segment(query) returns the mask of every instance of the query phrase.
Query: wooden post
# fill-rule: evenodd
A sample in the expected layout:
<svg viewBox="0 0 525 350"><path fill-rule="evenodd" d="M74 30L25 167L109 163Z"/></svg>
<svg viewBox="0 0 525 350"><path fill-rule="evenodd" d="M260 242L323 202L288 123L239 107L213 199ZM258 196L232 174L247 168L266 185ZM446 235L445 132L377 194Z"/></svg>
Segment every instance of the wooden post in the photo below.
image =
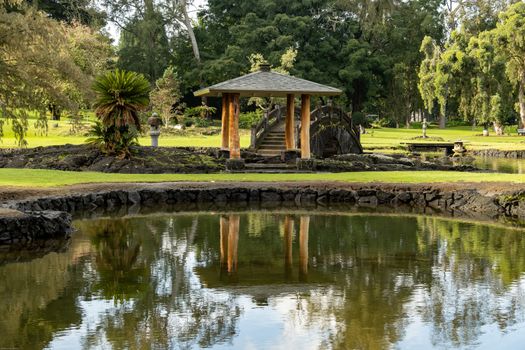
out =
<svg viewBox="0 0 525 350"><path fill-rule="evenodd" d="M287 94L287 111L285 123L285 130L286 150L290 150L295 149L294 123L295 104L294 95L292 94Z"/></svg>
<svg viewBox="0 0 525 350"><path fill-rule="evenodd" d="M228 150L229 148L229 115L230 94L226 94L228 93L222 95L222 119L221 117L222 122L221 133L222 138L221 147L222 150Z"/></svg>
<svg viewBox="0 0 525 350"><path fill-rule="evenodd" d="M240 219L239 215L230 215L229 220L228 245L227 269L229 273L237 271L237 262L238 260L237 253L239 234L239 227Z"/></svg>
<svg viewBox="0 0 525 350"><path fill-rule="evenodd" d="M301 97L301 159L310 159L311 156L310 151L310 95L303 94Z"/></svg>
<svg viewBox="0 0 525 350"><path fill-rule="evenodd" d="M240 149L239 126L239 112L240 107L239 102L240 94L231 94L229 106L229 141L230 155L230 159L240 159Z"/></svg>
<svg viewBox="0 0 525 350"><path fill-rule="evenodd" d="M301 216L300 219L299 245L299 255L300 265L299 274L300 280L305 281L307 276L308 268L308 248L309 228L310 216Z"/></svg>

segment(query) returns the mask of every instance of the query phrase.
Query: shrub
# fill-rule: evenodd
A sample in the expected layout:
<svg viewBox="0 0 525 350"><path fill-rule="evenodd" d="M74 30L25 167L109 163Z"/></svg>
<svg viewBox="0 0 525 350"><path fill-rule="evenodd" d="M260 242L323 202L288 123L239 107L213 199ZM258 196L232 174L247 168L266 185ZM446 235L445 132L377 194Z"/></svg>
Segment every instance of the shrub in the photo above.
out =
<svg viewBox="0 0 525 350"><path fill-rule="evenodd" d="M86 143L97 146L107 155L118 155L122 157L126 157L130 155L129 146L137 146L138 130L133 126L126 126L118 128L112 125L108 127L97 121L91 128L87 135L89 137L86 141Z"/></svg>
<svg viewBox="0 0 525 350"><path fill-rule="evenodd" d="M198 117L199 118L194 118L194 123L196 127L208 127L212 125L212 121L211 120L206 118L202 118Z"/></svg>
<svg viewBox="0 0 525 350"><path fill-rule="evenodd" d="M91 132L93 137L89 142L98 144L103 149L106 154L112 155L116 155L122 158L130 156L129 146L135 143L138 133L141 129L140 116L140 112L148 106L149 102L149 93L150 87L148 82L143 75L133 72L116 69L98 77L96 80L93 88L97 96L94 106L96 115L102 124L93 128Z"/></svg>
<svg viewBox="0 0 525 350"><path fill-rule="evenodd" d="M239 118L239 128L245 129L249 129L251 128L253 124L255 124L260 121L262 117L262 113L260 110L256 110L258 111L244 113L240 113Z"/></svg>
<svg viewBox="0 0 525 350"><path fill-rule="evenodd" d="M190 118L211 118L211 115L215 113L218 110L214 107L210 107L205 105L201 106L193 107L186 108L184 112L184 116Z"/></svg>

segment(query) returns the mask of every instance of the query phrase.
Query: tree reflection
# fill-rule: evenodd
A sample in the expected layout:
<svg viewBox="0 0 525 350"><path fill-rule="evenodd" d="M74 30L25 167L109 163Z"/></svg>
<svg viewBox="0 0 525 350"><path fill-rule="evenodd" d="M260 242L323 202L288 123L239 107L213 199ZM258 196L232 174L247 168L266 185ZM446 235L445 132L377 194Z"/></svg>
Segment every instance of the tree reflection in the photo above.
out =
<svg viewBox="0 0 525 350"><path fill-rule="evenodd" d="M94 287L100 291L103 297L107 299L112 299L120 301L128 300L146 292L149 287L149 273L148 262L143 259L139 259L139 254L141 249L142 243L141 237L133 231L129 220L117 219L105 220L93 225L92 229L94 233L92 240L96 250L96 269L99 275L99 281Z"/></svg>
<svg viewBox="0 0 525 350"><path fill-rule="evenodd" d="M421 217L418 221L419 227L418 236L421 246L432 246L435 251L432 275L432 284L427 287L423 302L423 318L432 324L434 344L449 342L454 346L464 346L474 343L482 333L482 326L494 323L501 329L505 329L517 323L524 321L523 308L525 301L521 283L525 269L525 239L521 231L507 230L500 228L459 222L447 221L441 219Z"/></svg>
<svg viewBox="0 0 525 350"><path fill-rule="evenodd" d="M187 260L193 260L194 250L192 244L199 231L200 222L204 221L202 226L210 226L209 221L217 222L215 217L197 217L183 217L167 220L163 218L112 220L110 226L105 223L101 224L99 234L95 235L97 250L97 267L103 282L104 297L130 301L121 303L115 312L104 315L103 327L92 335L90 344L94 346L99 338L106 337L114 349L191 347L196 344L202 347L229 340L235 333L236 320L240 314L240 308L236 306L234 298L229 296L220 299L202 289L193 278L192 266ZM141 287L131 294L132 286Z"/></svg>
<svg viewBox="0 0 525 350"><path fill-rule="evenodd" d="M525 297L522 288L525 282L525 239L520 231L428 217L307 215L301 214L248 213L215 215L170 215L98 220L78 222L79 236L87 239L72 242L72 250L65 255L49 255L31 262L0 266L0 277L7 283L0 286L0 312L6 315L1 322L0 346L42 347L63 329L81 327L83 307L101 308L99 301L110 303L97 316L96 324L82 340L82 346L88 348L109 346L116 349L209 347L234 341L242 326L239 321L244 309L240 300L251 300L256 308L267 307L272 311L286 309L283 323L289 338L301 333L297 329L317 331L321 334L319 348L380 349L397 346L406 338L408 326L417 318L431 329L433 345L447 347L467 347L476 344L485 325L497 324L503 330L524 321ZM26 283L35 293L24 290ZM83 241L90 249L80 248Z"/></svg>

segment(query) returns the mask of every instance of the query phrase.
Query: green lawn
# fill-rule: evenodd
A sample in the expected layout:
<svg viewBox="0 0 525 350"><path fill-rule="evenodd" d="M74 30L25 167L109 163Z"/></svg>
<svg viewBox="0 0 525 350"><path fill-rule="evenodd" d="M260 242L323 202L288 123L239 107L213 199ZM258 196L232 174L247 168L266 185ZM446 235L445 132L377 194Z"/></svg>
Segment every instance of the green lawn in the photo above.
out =
<svg viewBox="0 0 525 350"><path fill-rule="evenodd" d="M42 187L47 187L85 183L124 182L152 182L185 181L211 182L215 181L242 182L258 181L267 182L296 181L328 181L361 182L415 183L428 182L503 182L525 183L525 175L516 174L472 173L437 171L424 172L420 171L365 172L339 173L287 174L232 174L228 173L208 174L115 174L88 172L71 172L48 170L26 169L0 169L0 185L9 186Z"/></svg>
<svg viewBox="0 0 525 350"><path fill-rule="evenodd" d="M525 150L525 137L516 136L515 128L507 130L512 132L512 136L496 136L492 134L488 137L479 136L482 132L481 128L473 130L469 127L455 127L443 130L435 128L428 129L427 134L432 137L440 137L445 141L451 141L462 140L466 142L467 149ZM365 150L374 151L392 151L396 149L400 150L404 149L401 143L414 142L421 142L421 140L414 140L413 138L421 135L421 129L404 129L382 128L380 129L367 129L368 134L362 135L362 142ZM30 147L45 146L65 144L83 144L86 138L83 134L71 135L69 122L65 120L59 121L49 121L49 128L47 136L34 128L34 121L30 119L30 128L27 135L27 139ZM187 136L161 135L159 142L160 146L173 146L186 147L190 146L201 147L216 147L220 145L220 135L205 136L193 131L189 131ZM10 125L4 125L4 135L0 143L0 148L8 148L17 147ZM250 130L241 130L241 147L249 147ZM150 137L141 137L139 141L141 145L150 145Z"/></svg>
<svg viewBox="0 0 525 350"><path fill-rule="evenodd" d="M65 120L48 122L49 127L47 135L43 135L41 130L37 130L34 126L34 120L30 120L29 129L27 135L28 147L50 146L54 145L73 144L80 144L84 143L87 137L82 135L86 133L85 132L74 135L71 134L71 127L69 121ZM159 140L159 145L169 147L216 147L220 145L220 135L205 136L195 133L187 136L161 136ZM18 147L12 131L10 125L4 125L4 136L0 140L0 148L11 148ZM250 130L240 130L241 140L241 147L248 147L250 142ZM150 145L150 137L140 137L139 143L146 146Z"/></svg>
<svg viewBox="0 0 525 350"><path fill-rule="evenodd" d="M471 127L452 127L454 128L442 129L433 128L427 130L428 137L439 137L446 141L452 141L461 140L465 142L467 149L488 149L511 150L525 150L525 137L517 136L515 128L508 128L507 132L511 132L511 136L506 135L502 136L495 136L494 133L487 137L480 136L482 132L482 128L477 128L473 131ZM368 129L366 134L362 135L362 143L365 149L388 149L394 147L400 148L402 143L415 142L422 142L422 139L414 140L413 138L423 135L421 129L408 129L402 128L398 129L390 128L382 128L380 129ZM432 143L437 141L428 141Z"/></svg>

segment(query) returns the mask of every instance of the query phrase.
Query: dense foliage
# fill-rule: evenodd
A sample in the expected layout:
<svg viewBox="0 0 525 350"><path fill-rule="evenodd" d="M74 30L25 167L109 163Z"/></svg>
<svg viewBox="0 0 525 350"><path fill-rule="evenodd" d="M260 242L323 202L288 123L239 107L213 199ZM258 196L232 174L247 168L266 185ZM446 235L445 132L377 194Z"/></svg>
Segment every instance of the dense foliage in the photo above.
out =
<svg viewBox="0 0 525 350"><path fill-rule="evenodd" d="M64 110L71 114L77 114L80 108L89 106L92 95L91 85L94 76L106 69L112 50L108 39L95 28L84 25L76 21L70 23L57 21L35 8L20 1L0 1L0 110L2 118L0 122L0 138L2 134L4 123L10 124L21 146L25 144L25 135L27 131L29 114L35 111L39 118L37 122L41 127L46 128L46 112L49 108L55 111Z"/></svg>
<svg viewBox="0 0 525 350"><path fill-rule="evenodd" d="M92 86L94 77L114 68L140 73L146 78L153 109L162 115L166 125L182 106L215 113L219 101L194 98L192 93L196 89L250 72L262 61L268 61L276 70L343 89L344 93L335 102L362 121L372 117L387 125L406 126L425 117L438 120L443 128L447 120L492 125L497 133L502 133L504 126L520 120L525 124L525 69L523 45L525 38L525 3L515 0L482 0L468 1L446 0L208 0L206 6L196 10L190 0L103 0L95 3L88 0L0 0L0 138L3 123L9 123L22 146L29 124L29 115L38 115L37 124L45 130L48 113L56 120L63 114L76 116L82 108L91 108L94 100ZM246 112L265 108L274 101L262 99L240 101ZM104 27L107 21L120 28L120 41L113 47Z"/></svg>
<svg viewBox="0 0 525 350"><path fill-rule="evenodd" d="M427 110L432 111L437 104L440 113L440 126L444 128L446 116L459 118L486 126L493 124L496 134L503 134L503 125L514 122L516 114L514 107L516 100L516 91L519 91L519 100L524 101L525 81L523 55L522 43L525 37L525 4L521 2L510 5L507 0L478 0L465 9L458 8L471 16L465 16L460 28L453 30L444 45L429 37L425 37L421 46L421 51L424 55L419 72L419 89ZM525 122L525 102L519 106L522 124Z"/></svg>
<svg viewBox="0 0 525 350"><path fill-rule="evenodd" d="M143 72L153 82L162 75L163 68L171 64L179 74L182 92L188 105L199 103L190 96L195 89L249 72L252 66L251 57L258 54L275 67L281 66L283 55L293 53L293 65L289 70L290 74L344 89L345 94L337 102L349 110L388 116L404 124L407 112L418 110L423 106L417 88L417 72L422 56L419 52L419 45L426 34L441 40L444 36L442 0L385 1L343 0L280 1L276 0L209 0L207 6L199 11L196 20L188 24L184 19L190 7L187 1L169 0L154 2L147 0L120 0L107 2L109 14L124 28L121 33L119 64L121 68ZM150 73L150 59L163 49L165 57L156 59L159 71ZM150 57L141 59L139 52L150 52ZM151 38L164 38L167 34L169 43ZM124 54L128 50L134 51L134 58ZM144 27L151 31L149 35L142 35Z"/></svg>

